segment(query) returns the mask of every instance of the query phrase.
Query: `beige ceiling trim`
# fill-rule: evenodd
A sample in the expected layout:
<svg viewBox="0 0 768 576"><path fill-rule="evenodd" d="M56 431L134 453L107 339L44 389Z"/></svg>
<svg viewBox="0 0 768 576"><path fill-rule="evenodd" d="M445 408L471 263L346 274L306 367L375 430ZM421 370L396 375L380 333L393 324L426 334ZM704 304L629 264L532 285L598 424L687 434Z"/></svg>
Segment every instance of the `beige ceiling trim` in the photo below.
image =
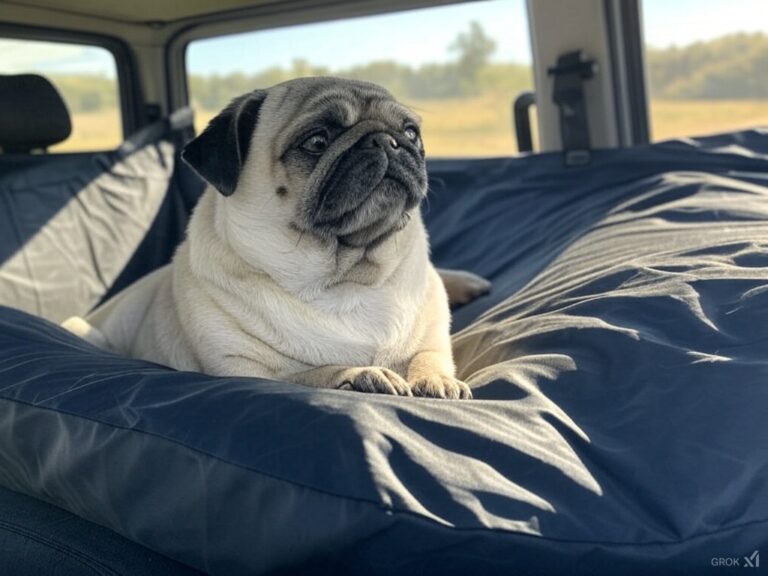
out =
<svg viewBox="0 0 768 576"><path fill-rule="evenodd" d="M43 27L68 31L86 32L112 36L124 39L131 42L150 44L157 38L157 34L148 26L119 22L93 17L47 10L39 8L26 6L11 2L0 1L0 24L24 25L32 27Z"/></svg>
<svg viewBox="0 0 768 576"><path fill-rule="evenodd" d="M232 10L246 8L268 3L275 0L186 0L182 1L142 0L123 1L116 0L5 0L1 4L6 4L89 18L93 18L122 23L140 24L155 23L170 23Z"/></svg>
<svg viewBox="0 0 768 576"><path fill-rule="evenodd" d="M199 38L245 31L411 9L463 2L460 0L204 0L0 0L0 22L96 33L118 37L130 43L148 46L163 46L170 40ZM176 14L178 18L168 21L154 19L160 12L145 11L140 8L148 5L162 5L167 12L171 6L184 9ZM119 5L142 16L131 21L114 17L115 11L108 11L105 7ZM98 4L101 11L110 15L85 14L72 8ZM216 8L216 12L190 15L190 9L202 10L204 6Z"/></svg>

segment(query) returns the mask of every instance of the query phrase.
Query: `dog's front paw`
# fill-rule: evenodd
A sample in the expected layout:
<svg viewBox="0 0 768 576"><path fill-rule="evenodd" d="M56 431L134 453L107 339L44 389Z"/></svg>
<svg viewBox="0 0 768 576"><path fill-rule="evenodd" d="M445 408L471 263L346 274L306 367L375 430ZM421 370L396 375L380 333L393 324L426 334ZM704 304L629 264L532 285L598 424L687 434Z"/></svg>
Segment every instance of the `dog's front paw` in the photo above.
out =
<svg viewBox="0 0 768 576"><path fill-rule="evenodd" d="M451 376L436 373L425 377L416 378L410 385L413 396L451 399L472 399L472 394L470 388L466 383Z"/></svg>
<svg viewBox="0 0 768 576"><path fill-rule="evenodd" d="M339 383L336 386L337 389L358 391L358 392L387 394L405 396L412 396L411 390L407 382L399 375L393 371L382 367L366 367L362 368L350 368L342 372Z"/></svg>

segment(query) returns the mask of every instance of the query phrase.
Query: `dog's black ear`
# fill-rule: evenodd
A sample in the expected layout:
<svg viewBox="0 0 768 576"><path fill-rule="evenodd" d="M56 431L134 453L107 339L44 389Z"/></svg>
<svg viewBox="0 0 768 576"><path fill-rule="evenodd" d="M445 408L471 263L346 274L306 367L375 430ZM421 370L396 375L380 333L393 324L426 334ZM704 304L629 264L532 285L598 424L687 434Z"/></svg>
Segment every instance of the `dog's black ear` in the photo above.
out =
<svg viewBox="0 0 768 576"><path fill-rule="evenodd" d="M266 90L257 90L233 100L220 114L213 118L202 133L186 145L182 153L182 158L205 180L225 196L229 196L235 191L243 164L246 159L250 146L250 142L258 120L259 110L266 96Z"/></svg>

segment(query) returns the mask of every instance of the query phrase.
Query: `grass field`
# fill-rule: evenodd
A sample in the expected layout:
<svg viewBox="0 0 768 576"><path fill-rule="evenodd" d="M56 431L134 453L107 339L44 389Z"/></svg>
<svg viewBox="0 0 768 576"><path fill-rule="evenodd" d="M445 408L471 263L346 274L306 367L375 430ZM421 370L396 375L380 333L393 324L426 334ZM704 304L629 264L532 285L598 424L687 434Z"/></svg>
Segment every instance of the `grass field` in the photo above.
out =
<svg viewBox="0 0 768 576"><path fill-rule="evenodd" d="M761 126L768 127L768 100L737 100L733 101L721 100L704 100L678 101L651 101L651 123L653 140L661 140L676 137L708 134Z"/></svg>
<svg viewBox="0 0 768 576"><path fill-rule="evenodd" d="M72 134L66 141L49 149L53 152L90 151L116 148L123 140L120 115L117 108L113 108L89 113L76 113L72 115Z"/></svg>
<svg viewBox="0 0 768 576"><path fill-rule="evenodd" d="M406 102L422 116L424 123L424 141L429 156L487 156L510 155L516 153L517 147L513 134L510 99L489 95L470 99ZM689 101L653 101L651 107L653 140L660 140L681 136L700 135L756 126L768 126L768 101L712 101L693 100ZM69 140L60 145L53 147L51 151L76 151L114 148L123 140L119 128L119 115L116 109L91 113L80 113L72 116L73 132ZM216 111L197 110L196 123L199 132Z"/></svg>
<svg viewBox="0 0 768 576"><path fill-rule="evenodd" d="M404 101L423 118L423 137L427 154L433 156L489 156L510 155L516 153L517 145L513 130L511 111L511 100L493 95L488 95L470 99ZM197 111L196 116L196 127L200 130L215 113L206 111Z"/></svg>

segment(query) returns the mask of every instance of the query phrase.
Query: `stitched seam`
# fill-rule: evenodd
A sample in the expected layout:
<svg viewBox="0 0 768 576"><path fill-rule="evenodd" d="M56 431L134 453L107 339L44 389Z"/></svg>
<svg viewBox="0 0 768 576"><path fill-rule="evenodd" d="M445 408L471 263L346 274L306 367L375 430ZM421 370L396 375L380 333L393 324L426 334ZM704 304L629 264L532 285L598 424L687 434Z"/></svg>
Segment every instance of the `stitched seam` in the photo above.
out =
<svg viewBox="0 0 768 576"><path fill-rule="evenodd" d="M38 533L23 526L9 522L4 520L0 520L0 529L4 529L10 532L37 542L69 557L81 564L91 569L98 574L107 575L119 576L119 573L88 554Z"/></svg>
<svg viewBox="0 0 768 576"><path fill-rule="evenodd" d="M676 540L663 540L644 542L623 542L599 540L583 540L551 537L521 532L505 528L491 527L469 527L446 524L413 511L394 508L377 501L362 497L341 494L285 478L234 462L158 434L140 429L126 427L87 416L33 404L22 400L0 397L0 400L12 403L17 403L30 407L89 421L116 429L147 435L213 459L227 465L246 470L255 474L327 496L369 505L381 510L385 510L401 515L410 516L452 531L473 532L491 532L528 537L536 539L569 544L583 544L607 546L645 546L676 545L697 539L737 530L748 526L768 524L768 519L754 520Z"/></svg>

